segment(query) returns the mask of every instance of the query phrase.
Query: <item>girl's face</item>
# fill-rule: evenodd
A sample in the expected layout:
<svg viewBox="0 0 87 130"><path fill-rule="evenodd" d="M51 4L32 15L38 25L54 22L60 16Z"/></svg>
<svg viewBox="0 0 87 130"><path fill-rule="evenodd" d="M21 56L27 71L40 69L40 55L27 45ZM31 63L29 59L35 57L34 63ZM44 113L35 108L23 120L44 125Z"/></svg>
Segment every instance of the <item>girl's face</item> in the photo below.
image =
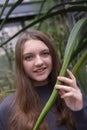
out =
<svg viewBox="0 0 87 130"><path fill-rule="evenodd" d="M24 69L26 73L30 78L31 79L34 86L40 86L45 84L48 83L48 77L51 72L52 68L52 60L49 50L49 48L44 44L45 43L39 40L35 40L31 39L31 40L25 42L23 50L23 63Z"/></svg>

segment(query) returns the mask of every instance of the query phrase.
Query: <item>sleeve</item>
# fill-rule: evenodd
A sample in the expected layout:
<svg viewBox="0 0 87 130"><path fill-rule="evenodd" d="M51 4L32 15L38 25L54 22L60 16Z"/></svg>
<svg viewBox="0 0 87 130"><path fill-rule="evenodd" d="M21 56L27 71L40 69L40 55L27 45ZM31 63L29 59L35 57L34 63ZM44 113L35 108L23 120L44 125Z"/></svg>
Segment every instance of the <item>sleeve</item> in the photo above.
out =
<svg viewBox="0 0 87 130"><path fill-rule="evenodd" d="M0 122L0 130L4 130L4 129L1 119Z"/></svg>
<svg viewBox="0 0 87 130"><path fill-rule="evenodd" d="M2 111L2 106L0 104L0 130L5 130L5 125L4 121L5 123L5 118L4 120L5 116L3 109Z"/></svg>
<svg viewBox="0 0 87 130"><path fill-rule="evenodd" d="M81 110L77 111L71 111L74 117L76 126L76 130L87 130L87 100L85 96L83 94L83 108Z"/></svg>
<svg viewBox="0 0 87 130"><path fill-rule="evenodd" d="M5 98L1 104L0 105L0 130L9 130L9 118L10 114L9 105L12 99L12 96L8 96L10 97Z"/></svg>

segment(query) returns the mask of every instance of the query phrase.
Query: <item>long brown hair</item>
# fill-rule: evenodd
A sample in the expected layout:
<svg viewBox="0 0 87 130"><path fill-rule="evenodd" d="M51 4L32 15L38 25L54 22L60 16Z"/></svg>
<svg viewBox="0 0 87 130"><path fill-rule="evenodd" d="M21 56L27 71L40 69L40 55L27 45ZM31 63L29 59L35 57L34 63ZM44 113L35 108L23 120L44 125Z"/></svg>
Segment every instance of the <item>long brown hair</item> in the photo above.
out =
<svg viewBox="0 0 87 130"><path fill-rule="evenodd" d="M11 130L16 130L14 129L21 130L32 130L35 122L36 121L39 114L41 110L40 105L40 101L38 96L36 92L35 91L34 86L33 88L32 83L28 76L26 74L23 67L23 49L25 42L31 39L34 39L43 41L45 45L49 48L52 59L52 70L49 76L49 81L53 87L55 85L57 77L59 73L61 67L59 58L54 46L53 41L54 40L50 37L49 37L41 32L36 30L29 30L31 31L27 31L22 34L21 35L18 40L15 49L15 59L16 77L16 83L17 88L14 101L12 105L13 107L14 105L14 110L11 117L11 122L10 124ZM46 123L44 121L40 127L40 130L48 130L48 127ZM64 117L62 113L63 113L65 109L64 110L65 105L63 108L63 111L61 111L61 114L63 118L61 118L61 124L63 119L64 120L66 117L66 116ZM58 101L58 105L60 101L62 104L61 99ZM68 121L69 124L72 123ZM58 111L60 110L59 108ZM59 105L58 107L60 107Z"/></svg>

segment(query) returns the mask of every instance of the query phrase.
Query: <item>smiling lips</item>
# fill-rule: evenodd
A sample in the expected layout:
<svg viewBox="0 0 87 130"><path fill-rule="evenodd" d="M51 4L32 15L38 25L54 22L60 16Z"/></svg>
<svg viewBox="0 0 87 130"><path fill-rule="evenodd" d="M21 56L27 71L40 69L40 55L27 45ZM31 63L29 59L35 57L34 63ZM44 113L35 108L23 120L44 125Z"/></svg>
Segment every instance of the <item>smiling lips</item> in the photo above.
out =
<svg viewBox="0 0 87 130"><path fill-rule="evenodd" d="M35 73L39 74L43 74L46 69L46 67L42 68L41 68L34 71Z"/></svg>

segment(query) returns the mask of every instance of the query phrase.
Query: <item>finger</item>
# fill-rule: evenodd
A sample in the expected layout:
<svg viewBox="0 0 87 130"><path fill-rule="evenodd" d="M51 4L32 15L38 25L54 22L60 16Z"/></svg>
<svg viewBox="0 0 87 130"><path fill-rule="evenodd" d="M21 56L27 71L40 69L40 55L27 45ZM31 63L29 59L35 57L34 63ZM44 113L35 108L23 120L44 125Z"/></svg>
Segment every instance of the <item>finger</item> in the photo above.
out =
<svg viewBox="0 0 87 130"><path fill-rule="evenodd" d="M75 77L72 72L68 69L67 68L67 72L70 78L74 80L75 80Z"/></svg>
<svg viewBox="0 0 87 130"><path fill-rule="evenodd" d="M78 101L82 101L82 93L78 92L78 94L75 90L75 92L71 91L69 92L68 92L61 94L61 98L66 98L71 97L77 99Z"/></svg>
<svg viewBox="0 0 87 130"><path fill-rule="evenodd" d="M66 77L59 76L58 79L60 81L64 83L65 84L66 84L70 85L72 82L72 80Z"/></svg>
<svg viewBox="0 0 87 130"><path fill-rule="evenodd" d="M76 94L72 92L67 92L69 93L65 93L61 95L61 98L65 98L63 99L70 97L71 97L75 98L76 96Z"/></svg>
<svg viewBox="0 0 87 130"><path fill-rule="evenodd" d="M70 78L59 76L58 79L60 81L64 83L64 84L68 84L69 86L77 88L75 87L77 87L76 80L75 76L73 75L71 71L67 69L68 74Z"/></svg>
<svg viewBox="0 0 87 130"><path fill-rule="evenodd" d="M75 91L75 89L71 87L63 85L55 85L55 88L61 90L61 91L70 92L71 91Z"/></svg>
<svg viewBox="0 0 87 130"><path fill-rule="evenodd" d="M65 93L63 90L59 90L60 97L61 96Z"/></svg>

